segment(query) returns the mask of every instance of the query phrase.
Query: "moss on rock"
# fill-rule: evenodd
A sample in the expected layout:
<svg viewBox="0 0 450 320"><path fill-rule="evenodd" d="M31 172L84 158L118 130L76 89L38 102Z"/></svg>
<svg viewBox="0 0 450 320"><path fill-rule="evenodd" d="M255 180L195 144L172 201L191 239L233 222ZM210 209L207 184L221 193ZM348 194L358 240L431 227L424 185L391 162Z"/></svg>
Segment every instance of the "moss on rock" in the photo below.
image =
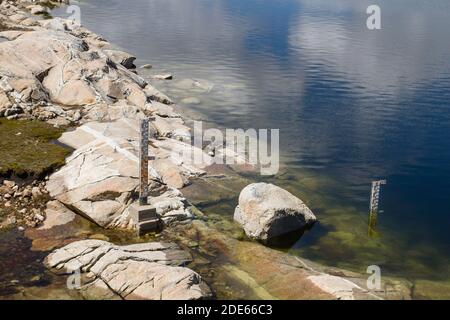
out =
<svg viewBox="0 0 450 320"><path fill-rule="evenodd" d="M67 148L53 143L54 140L60 137L64 129L60 128L56 128L44 122L36 121L25 121L0 119L0 176L5 177L11 177L26 178L31 177L40 178L57 168L63 165L66 157L71 151Z"/></svg>

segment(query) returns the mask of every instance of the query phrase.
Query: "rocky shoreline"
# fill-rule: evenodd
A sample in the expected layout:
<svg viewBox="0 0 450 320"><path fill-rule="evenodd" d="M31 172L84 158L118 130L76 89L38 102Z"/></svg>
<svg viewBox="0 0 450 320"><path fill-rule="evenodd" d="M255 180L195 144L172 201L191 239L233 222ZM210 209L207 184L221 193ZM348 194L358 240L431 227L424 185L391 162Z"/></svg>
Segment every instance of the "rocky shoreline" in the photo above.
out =
<svg viewBox="0 0 450 320"><path fill-rule="evenodd" d="M47 0L37 1L0 1L1 14L0 45L0 116L12 121L43 121L54 126L70 128L58 139L59 143L74 150L62 167L43 181L20 185L5 179L0 190L0 208L11 206L11 197L21 203L40 198L37 208L13 206L15 213L25 209L24 227L40 227L27 233L36 249L45 242L45 250L55 250L45 259L45 265L54 272L69 275L77 269L82 273L83 285L79 290L85 299L208 299L218 295L218 286L202 278L205 274L232 282L248 291L251 297L281 299L411 299L411 285L403 280L384 279L384 289L377 292L365 289L365 276L344 271L325 268L249 241L240 241L219 233L205 222L208 218L192 206L183 188L189 186L188 194L208 192L204 189L196 190L196 179L218 172L208 161L202 164L191 165L176 156L192 148L189 143L190 129L175 110L173 101L136 72L133 55L114 49L105 39L70 21L43 15L46 7L58 4ZM81 240L76 236L52 243L52 239L79 216L104 229L132 230L137 226L128 208L137 201L139 120L151 116L149 149L153 157L150 164L150 204L155 207L165 228L161 236L166 242L155 240L120 247L99 239ZM225 260L218 264L198 263L219 253ZM303 209L311 221L316 219L309 210ZM8 214L9 228L17 224ZM164 75L154 81L170 79L172 75ZM198 150L207 159L207 150Z"/></svg>

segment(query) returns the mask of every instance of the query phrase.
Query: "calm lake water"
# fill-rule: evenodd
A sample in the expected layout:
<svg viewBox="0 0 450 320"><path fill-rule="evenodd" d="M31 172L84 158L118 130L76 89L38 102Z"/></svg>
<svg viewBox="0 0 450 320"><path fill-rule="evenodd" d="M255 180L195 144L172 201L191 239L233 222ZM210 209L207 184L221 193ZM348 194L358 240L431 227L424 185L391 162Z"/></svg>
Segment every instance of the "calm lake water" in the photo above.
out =
<svg viewBox="0 0 450 320"><path fill-rule="evenodd" d="M415 1L405 0L376 1L381 8L382 30L371 31L366 28L366 9L373 1L353 0L95 0L71 2L80 6L82 24L125 50L138 56L138 64L151 63L154 67L149 73L173 73L174 80L154 84L177 101L194 97L198 103L179 103L195 119L204 119L221 128L279 128L283 166L276 178L254 177L283 186L304 200L318 216L320 223L294 245L290 251L323 263L364 271L371 264L378 264L386 274L400 275L415 279L450 279L450 138L450 3L446 0ZM368 211L371 181L386 178L377 228L378 237L367 236ZM221 211L226 219L232 219L234 201L204 209ZM183 79L196 79L206 85L204 89L190 90L190 84ZM55 15L66 16L65 9L56 9Z"/></svg>

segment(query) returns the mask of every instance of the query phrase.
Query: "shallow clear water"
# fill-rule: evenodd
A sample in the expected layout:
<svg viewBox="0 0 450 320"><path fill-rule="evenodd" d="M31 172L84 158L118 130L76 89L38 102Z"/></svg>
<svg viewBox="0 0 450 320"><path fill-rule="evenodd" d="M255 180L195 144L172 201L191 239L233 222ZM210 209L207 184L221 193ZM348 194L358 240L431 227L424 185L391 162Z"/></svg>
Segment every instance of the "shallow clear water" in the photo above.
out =
<svg viewBox="0 0 450 320"><path fill-rule="evenodd" d="M199 99L199 104L180 103L195 119L204 119L221 128L279 128L283 167L275 178L253 177L258 180L267 180L284 187L307 202L321 221L289 250L325 263L361 270L372 264L379 264L384 272L415 278L449 278L450 236L450 104L450 3L446 0L417 1L413 0L376 1L381 8L382 30L370 31L366 28L366 8L373 1L357 0L98 0L76 2L81 8L82 24L139 58L138 64L150 63L155 66L149 73L174 73L175 80L155 84L178 102L191 97ZM367 237L368 207L371 181L382 178L388 181L382 192L382 212L378 217L378 238ZM236 203L232 201L205 209L220 212L230 218ZM189 90L188 77L206 84L204 89ZM66 16L65 9L56 9L55 15Z"/></svg>

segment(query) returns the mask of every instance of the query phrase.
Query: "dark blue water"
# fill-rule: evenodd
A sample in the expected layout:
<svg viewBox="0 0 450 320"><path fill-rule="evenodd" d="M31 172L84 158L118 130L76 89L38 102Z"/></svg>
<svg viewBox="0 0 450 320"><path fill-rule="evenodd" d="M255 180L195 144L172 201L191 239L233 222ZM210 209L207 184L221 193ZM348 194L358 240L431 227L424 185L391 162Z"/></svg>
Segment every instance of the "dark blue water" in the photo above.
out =
<svg viewBox="0 0 450 320"><path fill-rule="evenodd" d="M155 83L195 117L207 120L221 128L281 128L280 141L284 164L280 174L271 180L299 196L313 208L322 223L291 248L293 252L330 264L363 269L370 264L381 264L388 272L418 278L449 277L450 229L450 3L446 0L417 1L413 0L376 1L381 8L382 30L369 31L366 26L366 8L373 2L362 0L94 0L79 2L83 25L100 34L115 44L138 56L140 64L150 63L155 66L153 73L169 72L175 75L173 82ZM379 237L374 239L367 236L367 216L371 181L382 178L388 181L382 192L382 212L378 218ZM210 85L210 90L190 90L185 81L189 77ZM190 97L199 98L199 104L182 103L183 99ZM55 14L64 16L64 11L60 9Z"/></svg>

